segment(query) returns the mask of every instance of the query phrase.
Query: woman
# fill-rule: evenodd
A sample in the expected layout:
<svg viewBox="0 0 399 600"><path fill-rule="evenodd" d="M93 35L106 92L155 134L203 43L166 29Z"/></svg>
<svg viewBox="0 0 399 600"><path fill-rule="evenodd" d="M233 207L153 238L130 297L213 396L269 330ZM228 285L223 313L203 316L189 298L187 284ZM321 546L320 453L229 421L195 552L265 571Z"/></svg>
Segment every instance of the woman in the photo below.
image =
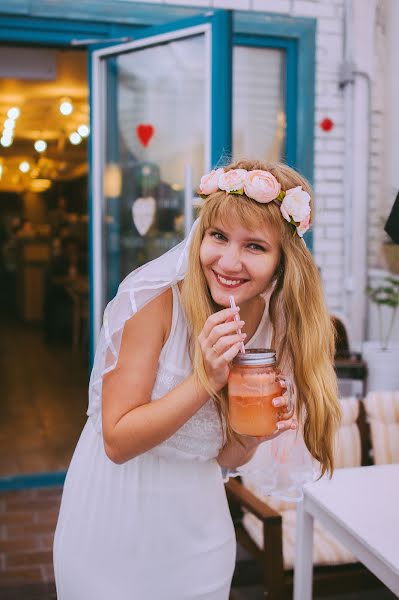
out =
<svg viewBox="0 0 399 600"><path fill-rule="evenodd" d="M297 414L308 450L320 463L322 473L333 471L332 437L340 419L333 366L333 335L317 272L311 256L301 237L310 224L310 189L305 179L287 166L243 161L202 177L199 193L205 198L201 213L187 240L167 254L127 276L106 311L90 383L89 418L77 446L66 479L54 547L55 574L59 600L135 600L227 600L235 561L235 537L224 491L220 467L233 470L249 461L260 443L269 439L235 435L229 425L225 390L230 364L244 342L247 347L275 347L283 369L291 371L297 389ZM272 438L297 428L296 418L286 410L285 396L277 399L284 415ZM228 299L233 294L241 319L236 322Z"/></svg>

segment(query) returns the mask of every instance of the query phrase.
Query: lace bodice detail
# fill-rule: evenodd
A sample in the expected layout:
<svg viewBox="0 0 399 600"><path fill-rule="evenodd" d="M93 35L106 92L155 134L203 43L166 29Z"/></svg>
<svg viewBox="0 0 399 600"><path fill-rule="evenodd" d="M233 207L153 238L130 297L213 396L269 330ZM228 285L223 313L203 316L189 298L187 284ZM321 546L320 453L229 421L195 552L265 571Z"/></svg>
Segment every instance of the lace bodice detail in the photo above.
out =
<svg viewBox="0 0 399 600"><path fill-rule="evenodd" d="M213 400L210 400L196 413L172 436L151 451L160 454L176 453L183 458L194 458L200 460L207 460L217 456L223 444L223 429L217 409ZM182 382L192 371L191 362L189 358L189 333L180 299L178 286L172 287L173 295L173 311L171 333L161 353L158 371L152 394L152 400L155 401ZM248 347L253 344L261 333L266 331L266 309L255 335L250 340Z"/></svg>
<svg viewBox="0 0 399 600"><path fill-rule="evenodd" d="M159 455L167 455L174 454L184 458L191 458L202 460L206 460L217 456L223 443L223 438L222 429L219 416L213 400L211 398L207 403L200 408L175 434L155 448L150 451ZM182 382L189 374L190 370L184 375L171 372L164 364L160 364L152 395L152 400L155 401Z"/></svg>

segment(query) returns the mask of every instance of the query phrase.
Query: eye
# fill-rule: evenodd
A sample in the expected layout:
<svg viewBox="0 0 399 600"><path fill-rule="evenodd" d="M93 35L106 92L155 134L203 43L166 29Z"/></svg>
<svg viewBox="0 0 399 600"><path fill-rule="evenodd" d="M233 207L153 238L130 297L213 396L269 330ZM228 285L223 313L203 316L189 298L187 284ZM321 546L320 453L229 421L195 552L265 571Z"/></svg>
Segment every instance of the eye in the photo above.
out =
<svg viewBox="0 0 399 600"><path fill-rule="evenodd" d="M211 237L218 241L226 241L227 239L223 234L218 231L211 231L210 234Z"/></svg>
<svg viewBox="0 0 399 600"><path fill-rule="evenodd" d="M248 244L248 248L252 250L254 250L260 252L265 252L266 250L264 247L260 245L255 243L250 243L252 244Z"/></svg>

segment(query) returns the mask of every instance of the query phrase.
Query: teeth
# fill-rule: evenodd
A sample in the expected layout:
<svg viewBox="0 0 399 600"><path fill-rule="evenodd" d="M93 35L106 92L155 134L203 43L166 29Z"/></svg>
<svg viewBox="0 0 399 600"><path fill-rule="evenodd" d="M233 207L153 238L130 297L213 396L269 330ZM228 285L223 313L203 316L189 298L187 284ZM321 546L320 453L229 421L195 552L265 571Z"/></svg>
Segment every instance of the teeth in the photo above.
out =
<svg viewBox="0 0 399 600"><path fill-rule="evenodd" d="M229 280L224 278L218 274L217 275L218 279L225 285L229 285L232 286L237 284L240 283L241 280Z"/></svg>

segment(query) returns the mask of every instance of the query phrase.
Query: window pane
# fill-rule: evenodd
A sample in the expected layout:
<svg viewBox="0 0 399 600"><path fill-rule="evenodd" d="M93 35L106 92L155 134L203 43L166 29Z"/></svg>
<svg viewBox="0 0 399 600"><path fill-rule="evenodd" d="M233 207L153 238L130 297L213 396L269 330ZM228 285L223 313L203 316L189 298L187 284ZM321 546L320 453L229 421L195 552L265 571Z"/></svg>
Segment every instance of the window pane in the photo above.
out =
<svg viewBox="0 0 399 600"><path fill-rule="evenodd" d="M184 236L184 194L185 182L197 183L204 171L204 148L206 143L208 94L205 35L199 35L137 50L107 59L106 80L106 152L104 184L104 273L105 301L113 296L120 281L128 272L162 254L178 243Z"/></svg>
<svg viewBox="0 0 399 600"><path fill-rule="evenodd" d="M285 51L277 49L241 46L235 46L233 52L233 153L235 158L248 157L274 161L284 157L286 134L285 79Z"/></svg>

